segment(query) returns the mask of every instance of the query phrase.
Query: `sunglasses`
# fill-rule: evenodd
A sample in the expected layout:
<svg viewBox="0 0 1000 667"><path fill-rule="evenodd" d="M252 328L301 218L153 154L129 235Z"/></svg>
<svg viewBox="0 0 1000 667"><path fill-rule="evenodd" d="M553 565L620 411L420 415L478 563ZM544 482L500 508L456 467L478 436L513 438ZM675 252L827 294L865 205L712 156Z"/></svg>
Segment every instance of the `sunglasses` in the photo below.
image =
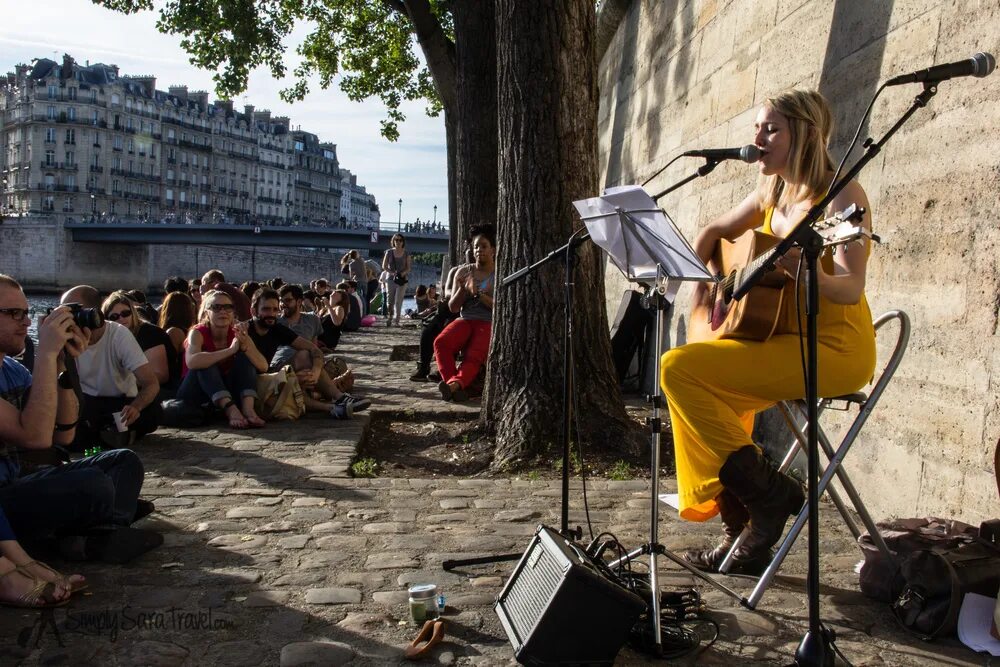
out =
<svg viewBox="0 0 1000 667"><path fill-rule="evenodd" d="M16 308L0 308L0 313L7 314L14 322L23 322L25 318L32 312L28 309Z"/></svg>
<svg viewBox="0 0 1000 667"><path fill-rule="evenodd" d="M116 322L120 319L131 317L133 312L130 308L116 313L111 313L105 318L111 321Z"/></svg>
<svg viewBox="0 0 1000 667"><path fill-rule="evenodd" d="M234 310L233 304L213 304L208 308L213 312L230 312Z"/></svg>

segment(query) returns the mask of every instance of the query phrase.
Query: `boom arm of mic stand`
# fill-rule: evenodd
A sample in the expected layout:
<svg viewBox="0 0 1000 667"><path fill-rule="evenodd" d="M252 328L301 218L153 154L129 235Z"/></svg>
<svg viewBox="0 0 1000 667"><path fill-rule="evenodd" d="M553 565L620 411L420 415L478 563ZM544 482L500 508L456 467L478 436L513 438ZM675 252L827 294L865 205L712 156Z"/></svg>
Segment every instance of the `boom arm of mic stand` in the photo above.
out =
<svg viewBox="0 0 1000 667"><path fill-rule="evenodd" d="M542 259L507 276L498 283L499 287L505 287L531 273L547 263L557 258L561 257L569 250L578 246L590 238L589 232L585 231L584 227L576 233L583 232L562 246L552 251Z"/></svg>
<svg viewBox="0 0 1000 667"><path fill-rule="evenodd" d="M656 201L660 198L680 188L696 178L704 176L712 172L719 164L720 160L710 158L706 158L707 162L694 173L657 194L652 196L652 200Z"/></svg>

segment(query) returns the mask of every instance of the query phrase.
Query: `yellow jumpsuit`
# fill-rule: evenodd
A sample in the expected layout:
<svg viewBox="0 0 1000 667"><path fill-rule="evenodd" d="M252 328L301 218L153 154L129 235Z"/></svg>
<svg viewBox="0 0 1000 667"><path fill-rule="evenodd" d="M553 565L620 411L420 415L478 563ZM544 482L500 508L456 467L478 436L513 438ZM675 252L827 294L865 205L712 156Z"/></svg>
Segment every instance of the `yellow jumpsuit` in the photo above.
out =
<svg viewBox="0 0 1000 667"><path fill-rule="evenodd" d="M794 297L794 281L788 280L776 331L766 342L730 339L691 343L666 351L661 360L661 386L668 402L674 442L681 518L703 522L719 512L714 499L723 489L717 475L730 454L750 444L755 414L782 400L802 398L805 393ZM871 378L875 368L875 339L871 314L864 294L857 304L838 305L821 296L818 324L819 396L836 396L860 390ZM826 273L833 274L833 259L825 254L820 263ZM761 231L770 235L772 209L767 209ZM805 333L804 289L799 291L803 337Z"/></svg>

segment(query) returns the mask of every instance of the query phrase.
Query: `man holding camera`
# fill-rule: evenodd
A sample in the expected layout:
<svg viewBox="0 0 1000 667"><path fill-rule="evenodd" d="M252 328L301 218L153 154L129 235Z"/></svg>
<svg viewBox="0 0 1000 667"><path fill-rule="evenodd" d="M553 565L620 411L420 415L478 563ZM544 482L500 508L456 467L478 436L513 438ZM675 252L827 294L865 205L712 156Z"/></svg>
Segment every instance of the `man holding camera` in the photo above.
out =
<svg viewBox="0 0 1000 667"><path fill-rule="evenodd" d="M65 538L61 543L73 552L64 556L83 558L106 558L121 562L141 553L143 543L156 546L158 534L125 528L137 518L138 497L143 481L143 465L133 452L123 449L105 452L75 462L43 468L34 473L22 474L17 450L45 450L55 445L68 445L75 436L80 406L71 378L72 363L87 350L90 331L78 327L71 308L64 306L54 309L39 325L33 375L11 357L21 351L29 323L28 303L20 286L15 279L0 273L0 506L19 538L26 540L58 536ZM100 526L100 534L83 534Z"/></svg>
<svg viewBox="0 0 1000 667"><path fill-rule="evenodd" d="M99 325L90 330L88 349L77 360L80 382L83 393L80 426L77 430L74 447L80 449L102 443L114 446L126 446L134 439L152 432L158 427L162 414L160 402L156 400L160 386L152 367L132 333L125 327L115 322L104 321L102 317ZM63 294L61 304L77 303L88 309L97 309L100 305L100 295L95 288L88 286L77 286Z"/></svg>

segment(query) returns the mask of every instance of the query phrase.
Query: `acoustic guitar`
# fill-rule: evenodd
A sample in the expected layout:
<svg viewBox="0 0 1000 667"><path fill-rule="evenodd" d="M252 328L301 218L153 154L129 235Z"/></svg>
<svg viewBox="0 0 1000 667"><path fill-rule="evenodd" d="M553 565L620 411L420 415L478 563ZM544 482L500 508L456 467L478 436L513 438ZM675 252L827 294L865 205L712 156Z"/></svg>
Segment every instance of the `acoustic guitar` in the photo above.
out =
<svg viewBox="0 0 1000 667"><path fill-rule="evenodd" d="M714 263L720 268L719 279L710 289L709 302L694 305L689 321L688 340L692 342L734 338L761 341L768 339L776 327L782 304L786 276L783 271L777 269L770 271L739 301L733 300L732 295L745 277L750 275L767 259L769 252L782 239L751 229L733 241L720 240L714 255ZM866 210L853 205L831 218L816 223L814 227L824 239L824 250L870 238L878 243L879 238L859 225Z"/></svg>

